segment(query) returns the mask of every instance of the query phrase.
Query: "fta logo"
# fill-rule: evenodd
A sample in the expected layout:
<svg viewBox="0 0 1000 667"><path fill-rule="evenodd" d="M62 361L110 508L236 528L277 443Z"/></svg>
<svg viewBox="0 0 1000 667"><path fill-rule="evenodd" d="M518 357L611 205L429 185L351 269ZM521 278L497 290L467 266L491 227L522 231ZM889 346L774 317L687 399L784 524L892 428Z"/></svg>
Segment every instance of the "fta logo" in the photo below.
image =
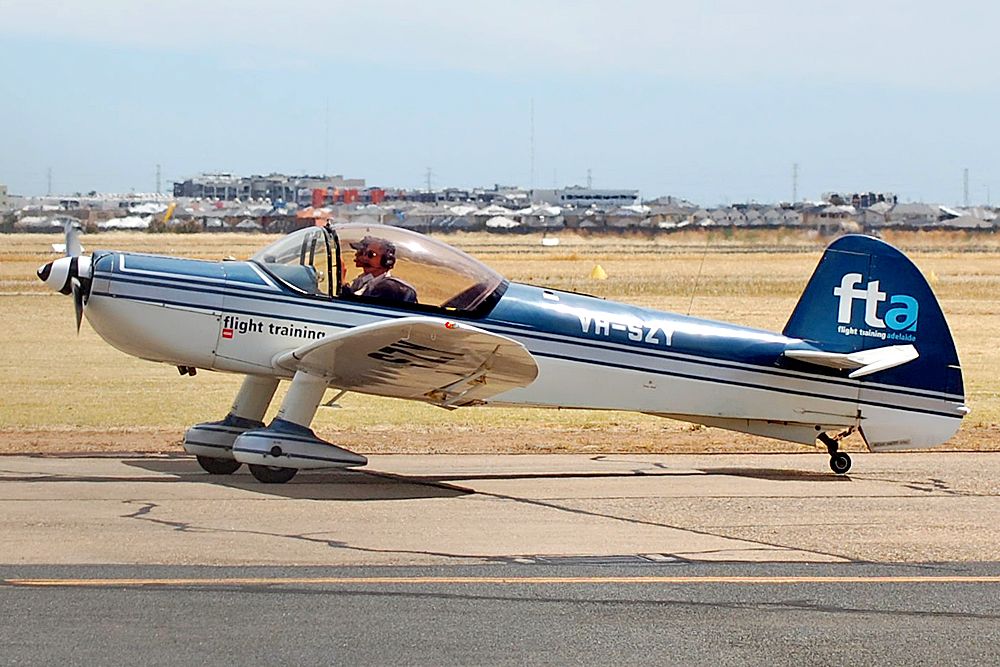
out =
<svg viewBox="0 0 1000 667"><path fill-rule="evenodd" d="M918 312L918 301L909 295L888 295L880 290L878 280L868 282L864 290L855 286L862 282L862 275L858 273L848 273L843 276L840 286L833 289L833 295L839 297L838 324L850 324L852 320L853 306L855 300L864 300L865 322L869 327L881 329L889 328L894 331L916 331ZM889 296L889 308L880 308Z"/></svg>

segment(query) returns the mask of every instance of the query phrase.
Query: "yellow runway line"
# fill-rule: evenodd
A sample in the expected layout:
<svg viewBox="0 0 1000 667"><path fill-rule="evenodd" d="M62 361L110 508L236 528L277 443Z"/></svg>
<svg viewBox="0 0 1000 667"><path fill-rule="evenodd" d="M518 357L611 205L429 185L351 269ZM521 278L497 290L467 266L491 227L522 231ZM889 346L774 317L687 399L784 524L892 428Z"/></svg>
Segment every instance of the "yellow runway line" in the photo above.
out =
<svg viewBox="0 0 1000 667"><path fill-rule="evenodd" d="M28 587L188 587L243 586L408 585L589 585L622 584L697 585L718 584L739 585L870 584L1000 584L1000 576L930 576L673 576L603 577L475 577L295 577L171 578L45 579L1 579L3 586Z"/></svg>

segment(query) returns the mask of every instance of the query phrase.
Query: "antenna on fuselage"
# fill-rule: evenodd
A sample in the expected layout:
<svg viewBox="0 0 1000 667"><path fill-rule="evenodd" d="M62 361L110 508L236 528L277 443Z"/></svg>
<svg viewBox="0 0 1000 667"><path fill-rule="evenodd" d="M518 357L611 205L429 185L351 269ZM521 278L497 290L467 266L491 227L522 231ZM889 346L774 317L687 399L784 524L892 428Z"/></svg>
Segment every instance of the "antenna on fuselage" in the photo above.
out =
<svg viewBox="0 0 1000 667"><path fill-rule="evenodd" d="M700 282L700 278L709 246L710 238L710 232L706 229L705 231L706 237L701 260L692 289L688 309L686 315L690 316L698 286Z"/></svg>

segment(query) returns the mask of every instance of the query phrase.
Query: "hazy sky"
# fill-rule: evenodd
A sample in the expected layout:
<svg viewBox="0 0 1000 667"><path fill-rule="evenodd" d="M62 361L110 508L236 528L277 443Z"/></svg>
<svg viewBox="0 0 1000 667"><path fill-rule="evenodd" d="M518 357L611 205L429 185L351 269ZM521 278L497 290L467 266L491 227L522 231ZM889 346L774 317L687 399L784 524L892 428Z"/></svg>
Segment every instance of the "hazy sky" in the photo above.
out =
<svg viewBox="0 0 1000 667"><path fill-rule="evenodd" d="M163 188L201 172L345 174L375 186L423 187L429 166L434 187L504 184L545 187L585 184L590 168L594 187L637 187L644 197L672 194L704 204L791 199L793 163L799 164L798 197L816 198L825 191L895 191L902 199L962 203L964 168L968 168L971 203L1000 200L1000 4L991 2L747 0L573 2L365 1L168 0L155 4L128 0L0 0L0 180L15 194L45 194L50 167L53 193L155 191L157 164L161 165Z"/></svg>

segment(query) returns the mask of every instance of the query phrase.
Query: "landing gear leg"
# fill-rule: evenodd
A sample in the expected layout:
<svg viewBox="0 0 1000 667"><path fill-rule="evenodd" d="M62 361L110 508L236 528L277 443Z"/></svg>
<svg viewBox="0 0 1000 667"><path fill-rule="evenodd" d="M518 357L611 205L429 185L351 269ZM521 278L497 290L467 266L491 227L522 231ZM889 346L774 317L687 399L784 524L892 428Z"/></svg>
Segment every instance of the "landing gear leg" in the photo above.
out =
<svg viewBox="0 0 1000 667"><path fill-rule="evenodd" d="M230 415L260 424L272 400L278 385L278 380L274 378L248 375L244 380L230 410Z"/></svg>
<svg viewBox="0 0 1000 667"><path fill-rule="evenodd" d="M839 475L844 475L850 470L852 463L850 456L845 452L839 451L839 440L851 432L847 431L835 438L823 433L819 434L818 438L827 448L830 455L830 466L832 471Z"/></svg>
<svg viewBox="0 0 1000 667"><path fill-rule="evenodd" d="M324 394L327 388L327 384L324 378L306 373L302 371L297 371L275 418L294 424L303 428L309 428Z"/></svg>

